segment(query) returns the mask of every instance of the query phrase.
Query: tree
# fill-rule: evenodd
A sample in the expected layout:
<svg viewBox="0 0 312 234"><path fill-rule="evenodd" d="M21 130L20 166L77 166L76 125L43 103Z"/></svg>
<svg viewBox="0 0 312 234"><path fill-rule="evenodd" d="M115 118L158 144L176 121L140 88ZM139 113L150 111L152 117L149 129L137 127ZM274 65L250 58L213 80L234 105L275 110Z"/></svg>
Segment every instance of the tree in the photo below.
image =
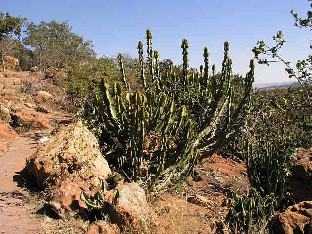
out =
<svg viewBox="0 0 312 234"><path fill-rule="evenodd" d="M282 32L280 31L275 35L273 36L273 40L276 45L269 46L263 41L258 41L257 46L253 50L255 57L258 61L259 64L264 64L268 65L272 62L280 61L285 64L285 69L288 74L290 78L295 78L300 84L303 87L312 83L312 55L310 54L306 59L298 60L294 68L291 63L280 56L279 52L280 50L286 42ZM312 28L312 12L310 11L307 12L307 18L301 18L296 12L292 10L291 13L295 20L294 26L301 28L308 28L311 32ZM269 61L268 58L276 59L273 61ZM312 49L312 44L310 44L310 49ZM259 57L262 55L264 57Z"/></svg>
<svg viewBox="0 0 312 234"><path fill-rule="evenodd" d="M16 17L11 16L8 12L4 13L0 12L0 50L2 62L3 71L5 71L5 67L4 56L9 53L12 53L14 49L20 45L20 41L19 40L21 33L22 27L26 21L26 18Z"/></svg>
<svg viewBox="0 0 312 234"><path fill-rule="evenodd" d="M59 23L55 21L48 22L41 21L41 23L37 25L33 23L29 24L26 31L26 36L24 40L25 45L29 46L33 50L35 59L38 67L44 70L47 68L52 66L57 68L61 68L74 66L78 66L84 63L89 59L95 57L95 52L92 48L92 41L85 41L83 37L79 36L71 31L72 29L67 22Z"/></svg>

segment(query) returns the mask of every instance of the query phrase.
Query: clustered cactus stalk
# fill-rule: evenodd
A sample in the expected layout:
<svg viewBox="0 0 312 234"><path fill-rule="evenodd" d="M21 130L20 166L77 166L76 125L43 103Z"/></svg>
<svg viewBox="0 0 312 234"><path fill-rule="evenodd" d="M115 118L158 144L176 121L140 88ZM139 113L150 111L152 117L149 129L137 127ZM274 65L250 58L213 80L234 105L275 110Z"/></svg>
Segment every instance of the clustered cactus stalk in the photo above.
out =
<svg viewBox="0 0 312 234"><path fill-rule="evenodd" d="M143 43L139 42L138 47L140 71L140 79L144 88L143 91L131 92L124 69L121 54L118 58L123 82L116 82L111 89L104 78L101 83L101 93L96 97L95 111L97 120L101 130L100 140L105 156L111 165L113 165L129 179L136 181L143 181L149 189L159 190L165 186L169 181L178 180L189 174L196 163L201 157L208 156L234 136L237 130L241 126L249 104L254 76L254 68L253 61L250 62L250 69L244 81L244 95L233 103L233 93L231 61L229 57L229 45L226 41L224 48L224 59L221 72L216 75L216 67L212 66L213 71L210 77L208 70L208 49L204 49L204 72L190 71L188 61L188 41L184 39L182 43L183 65L181 74L177 74L172 71L172 64L165 74L160 74L159 61L159 53L152 50L152 33L148 29L146 33L147 45L147 63L149 79L145 79L146 75L144 70Z"/></svg>
<svg viewBox="0 0 312 234"><path fill-rule="evenodd" d="M143 45L142 41L139 41L137 49L138 49L139 54L139 58L140 72L141 70L140 76L143 87L145 89L147 88L146 83L145 77L144 60L143 49Z"/></svg>

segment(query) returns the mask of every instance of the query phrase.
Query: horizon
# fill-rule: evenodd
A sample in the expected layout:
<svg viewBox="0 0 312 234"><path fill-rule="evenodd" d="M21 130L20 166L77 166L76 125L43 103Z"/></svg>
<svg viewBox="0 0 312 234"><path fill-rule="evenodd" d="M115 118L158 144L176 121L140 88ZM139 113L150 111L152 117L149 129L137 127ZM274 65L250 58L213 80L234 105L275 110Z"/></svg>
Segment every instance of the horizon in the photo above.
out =
<svg viewBox="0 0 312 234"><path fill-rule="evenodd" d="M216 2L200 0L189 2L183 2L175 0L164 3L161 2L157 4L140 0L123 2L87 2L79 0L74 3L68 0L45 1L33 0L26 1L18 0L13 2L9 0L1 0L1 12L8 12L13 16L26 17L29 21L37 24L41 21L48 22L54 20L58 22L68 21L73 32L94 43L94 49L98 56L116 57L119 52L130 54L133 57L137 58L137 44L139 40L145 41L145 30L149 28L153 34L153 48L159 51L161 59L171 59L176 64L182 64L181 43L183 38L188 39L190 45L189 52L189 59L190 67L198 68L203 62L203 50L206 46L210 53L210 65L215 64L220 70L223 57L223 43L228 40L230 44L230 55L233 61L233 72L244 76L248 70L249 60L253 58L252 49L259 40L264 40L268 45L272 45L272 36L282 30L287 42L280 53L285 59L294 63L297 59L305 59L309 53L310 34L309 30L294 27L294 20L290 12L293 8L301 17L305 17L310 5L307 0L297 0L285 1L277 0L273 2L268 0L260 1L248 1L238 0L234 2ZM270 83L296 82L295 78L290 80L281 63L274 63L268 67L256 64L255 77L255 84Z"/></svg>

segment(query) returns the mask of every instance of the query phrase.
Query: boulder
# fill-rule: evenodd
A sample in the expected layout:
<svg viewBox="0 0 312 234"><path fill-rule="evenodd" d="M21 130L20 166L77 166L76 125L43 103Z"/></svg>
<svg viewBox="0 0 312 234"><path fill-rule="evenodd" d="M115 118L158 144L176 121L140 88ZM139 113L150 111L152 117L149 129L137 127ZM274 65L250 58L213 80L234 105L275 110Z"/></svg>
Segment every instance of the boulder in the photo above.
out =
<svg viewBox="0 0 312 234"><path fill-rule="evenodd" d="M280 213L273 217L269 225L270 229L273 233L278 233L291 234L295 233L310 234L312 233L312 201L304 201L289 207L284 212Z"/></svg>
<svg viewBox="0 0 312 234"><path fill-rule="evenodd" d="M0 106L0 115L2 118L3 119L8 122L11 120L10 113L10 112L9 108L8 108L4 106Z"/></svg>
<svg viewBox="0 0 312 234"><path fill-rule="evenodd" d="M293 194L293 199L297 202L309 200L312 200L312 191L311 187L306 185L312 185L312 150L307 149L299 148L293 156L292 155L291 162L291 168L290 166L291 175L289 179L288 180L288 184L292 194Z"/></svg>
<svg viewBox="0 0 312 234"><path fill-rule="evenodd" d="M8 149L9 143L15 139L16 139L17 135L17 133L11 128L9 124L6 124L0 123L0 152L6 152Z"/></svg>
<svg viewBox="0 0 312 234"><path fill-rule="evenodd" d="M46 91L38 91L36 97L37 102L39 103L46 102L51 99L52 99L53 95L49 93Z"/></svg>
<svg viewBox="0 0 312 234"><path fill-rule="evenodd" d="M5 65L5 69L11 70L15 70L19 65L19 60L11 56L6 56L8 55L4 56Z"/></svg>
<svg viewBox="0 0 312 234"><path fill-rule="evenodd" d="M12 125L13 126L17 128L19 128L23 130L30 130L47 129L51 128L50 121L49 119L38 113L32 114L24 112L17 112L15 113L11 113Z"/></svg>
<svg viewBox="0 0 312 234"><path fill-rule="evenodd" d="M126 227L135 230L140 230L144 227L144 223L146 222L148 217L150 216L151 212L150 208L147 202L146 195L144 189L139 186L138 184L133 182L134 183L128 183L121 185L119 185L114 189L119 191L119 196L118 201L116 205L111 205L108 212L111 222L117 224L122 230ZM109 195L105 195L105 197L110 197Z"/></svg>
<svg viewBox="0 0 312 234"><path fill-rule="evenodd" d="M109 224L109 223L103 220L100 220L95 223L90 225L88 229L86 234L120 234L120 231L117 225L113 224Z"/></svg>
<svg viewBox="0 0 312 234"><path fill-rule="evenodd" d="M36 110L37 112L48 113L51 111L45 106L40 104L38 106L37 104Z"/></svg>
<svg viewBox="0 0 312 234"><path fill-rule="evenodd" d="M38 71L38 67L36 66L30 68L30 72L37 72Z"/></svg>
<svg viewBox="0 0 312 234"><path fill-rule="evenodd" d="M47 141L42 144L35 153L28 161L26 167L29 174L33 176L38 187L43 189L47 188L49 190L53 189L51 200L51 205L60 216L64 218L64 213L68 211L72 213L79 212L80 208L84 210L85 206L80 200L81 189L90 195L93 190L99 189L103 181L107 179L111 173L110 169L107 162L104 158L99 150L98 142L94 135L80 122L66 126L61 126L57 133Z"/></svg>
<svg viewBox="0 0 312 234"><path fill-rule="evenodd" d="M24 103L25 106L29 108L33 108L33 104L32 104L28 102Z"/></svg>
<svg viewBox="0 0 312 234"><path fill-rule="evenodd" d="M87 208L85 202L81 200L80 196L81 192L81 190L88 190L85 186L84 184L75 183L69 180L62 181L60 187L56 190L55 194L50 202L50 205L55 212L63 219L65 219L66 215L73 216L74 216L79 209Z"/></svg>

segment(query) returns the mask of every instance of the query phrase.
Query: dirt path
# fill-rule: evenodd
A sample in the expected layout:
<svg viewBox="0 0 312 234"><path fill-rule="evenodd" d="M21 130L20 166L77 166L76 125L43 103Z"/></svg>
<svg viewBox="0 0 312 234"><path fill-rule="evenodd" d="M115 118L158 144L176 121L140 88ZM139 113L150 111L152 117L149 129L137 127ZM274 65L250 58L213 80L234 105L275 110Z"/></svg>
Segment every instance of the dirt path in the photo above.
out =
<svg viewBox="0 0 312 234"><path fill-rule="evenodd" d="M37 141L36 141L38 134L29 134L29 135L20 137L13 141L9 150L7 153L0 153L0 233L21 234L26 233L24 234L41 233L41 228L40 221L34 217L34 215L22 207L26 199L30 195L28 191L18 186L17 180L20 171L22 171L25 165L26 159L34 153L37 147Z"/></svg>

